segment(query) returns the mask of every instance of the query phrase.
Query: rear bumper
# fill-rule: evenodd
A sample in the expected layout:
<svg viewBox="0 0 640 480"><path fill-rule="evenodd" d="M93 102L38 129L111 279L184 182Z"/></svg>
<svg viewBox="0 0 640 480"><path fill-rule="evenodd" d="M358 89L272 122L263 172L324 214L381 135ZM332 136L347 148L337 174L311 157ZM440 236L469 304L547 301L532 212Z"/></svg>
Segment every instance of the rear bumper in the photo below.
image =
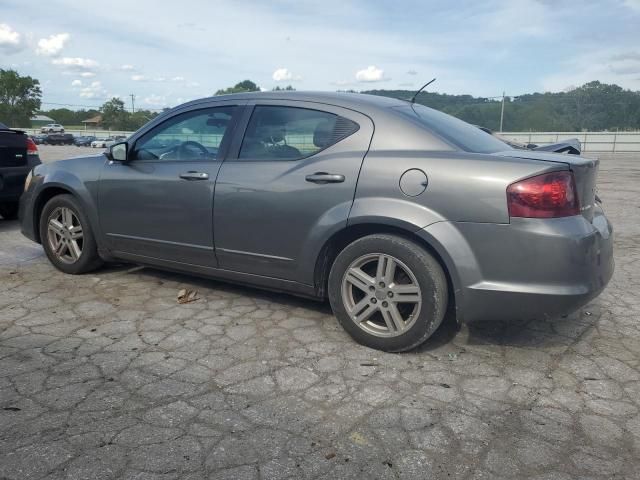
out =
<svg viewBox="0 0 640 480"><path fill-rule="evenodd" d="M25 180L32 166L20 166L18 167L4 167L0 168L0 201L17 201L20 197L24 189Z"/></svg>
<svg viewBox="0 0 640 480"><path fill-rule="evenodd" d="M450 271L455 292L457 313L460 320L466 322L485 320L504 320L555 317L573 312L600 294L612 276L614 269L612 227L598 205L592 223L581 216L552 219L535 219L513 218L510 224L448 223L447 227L437 223L424 230L440 240L441 248L445 249L443 256Z"/></svg>

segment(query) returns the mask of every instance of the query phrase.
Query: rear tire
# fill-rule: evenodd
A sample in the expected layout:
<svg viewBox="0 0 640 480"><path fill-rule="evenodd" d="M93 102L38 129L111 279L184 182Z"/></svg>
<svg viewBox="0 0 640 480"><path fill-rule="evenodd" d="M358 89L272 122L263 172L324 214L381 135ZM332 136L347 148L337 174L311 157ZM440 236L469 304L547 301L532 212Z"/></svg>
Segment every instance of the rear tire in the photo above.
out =
<svg viewBox="0 0 640 480"><path fill-rule="evenodd" d="M0 204L0 215L6 220L11 220L16 219L18 215L19 203L16 201L11 201Z"/></svg>
<svg viewBox="0 0 640 480"><path fill-rule="evenodd" d="M39 222L40 236L46 255L54 266L62 272L70 274L80 274L88 272L100 267L103 263L97 252L97 244L88 219L77 200L72 195L64 194L51 198L44 206Z"/></svg>
<svg viewBox="0 0 640 480"><path fill-rule="evenodd" d="M401 236L386 234L375 234L358 239L346 247L337 257L330 271L328 286L329 299L334 313L342 326L357 342L368 347L389 352L400 352L412 349L426 341L442 323L447 309L448 290L446 276L438 261L422 247L414 242Z"/></svg>

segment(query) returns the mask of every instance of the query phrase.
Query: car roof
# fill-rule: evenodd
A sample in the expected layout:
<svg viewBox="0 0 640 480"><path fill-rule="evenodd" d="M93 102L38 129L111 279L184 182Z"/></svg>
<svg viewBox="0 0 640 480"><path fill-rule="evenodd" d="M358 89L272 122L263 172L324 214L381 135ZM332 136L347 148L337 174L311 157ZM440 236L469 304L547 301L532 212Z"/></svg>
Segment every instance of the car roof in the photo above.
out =
<svg viewBox="0 0 640 480"><path fill-rule="evenodd" d="M316 92L294 91L270 91L268 92L248 92L226 95L222 95L198 99L181 105L178 107L185 107L213 101L242 100L282 100L301 101L321 103L344 107L365 113L372 110L384 109L395 106L407 105L406 101L388 97L366 94L347 92Z"/></svg>

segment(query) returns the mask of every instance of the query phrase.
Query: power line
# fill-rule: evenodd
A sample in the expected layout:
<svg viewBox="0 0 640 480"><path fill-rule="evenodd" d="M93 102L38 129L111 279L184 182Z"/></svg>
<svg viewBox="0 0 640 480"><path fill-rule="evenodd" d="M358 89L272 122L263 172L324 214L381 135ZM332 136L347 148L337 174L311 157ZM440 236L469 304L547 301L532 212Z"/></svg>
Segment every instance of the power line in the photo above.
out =
<svg viewBox="0 0 640 480"><path fill-rule="evenodd" d="M89 108L99 108L103 105L96 105L76 104L61 103L49 102L41 102L41 105L45 105L64 106L78 107Z"/></svg>
<svg viewBox="0 0 640 480"><path fill-rule="evenodd" d="M102 108L103 104L96 105L96 104L91 105L87 104L73 104L67 103L45 102L41 102L41 105L49 105L63 107L75 107L93 109L98 110ZM144 110L161 112L166 108L171 108L169 107L163 107L161 108L147 108ZM132 106L133 109L133 103Z"/></svg>

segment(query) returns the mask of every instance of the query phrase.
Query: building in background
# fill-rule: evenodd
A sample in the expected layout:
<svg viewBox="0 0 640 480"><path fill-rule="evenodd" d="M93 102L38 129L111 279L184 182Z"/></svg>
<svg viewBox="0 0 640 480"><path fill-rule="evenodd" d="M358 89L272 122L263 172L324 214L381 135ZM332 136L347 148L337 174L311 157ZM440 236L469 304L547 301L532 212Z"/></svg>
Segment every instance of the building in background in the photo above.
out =
<svg viewBox="0 0 640 480"><path fill-rule="evenodd" d="M38 115L34 115L30 120L32 129L33 128L38 128L51 123L55 123L57 122L53 119L45 115L39 114Z"/></svg>
<svg viewBox="0 0 640 480"><path fill-rule="evenodd" d="M87 127L94 128L100 128L102 123L102 115L98 114L100 115L95 115L95 116L88 119L82 121L83 126L84 124L84 129L87 130Z"/></svg>

